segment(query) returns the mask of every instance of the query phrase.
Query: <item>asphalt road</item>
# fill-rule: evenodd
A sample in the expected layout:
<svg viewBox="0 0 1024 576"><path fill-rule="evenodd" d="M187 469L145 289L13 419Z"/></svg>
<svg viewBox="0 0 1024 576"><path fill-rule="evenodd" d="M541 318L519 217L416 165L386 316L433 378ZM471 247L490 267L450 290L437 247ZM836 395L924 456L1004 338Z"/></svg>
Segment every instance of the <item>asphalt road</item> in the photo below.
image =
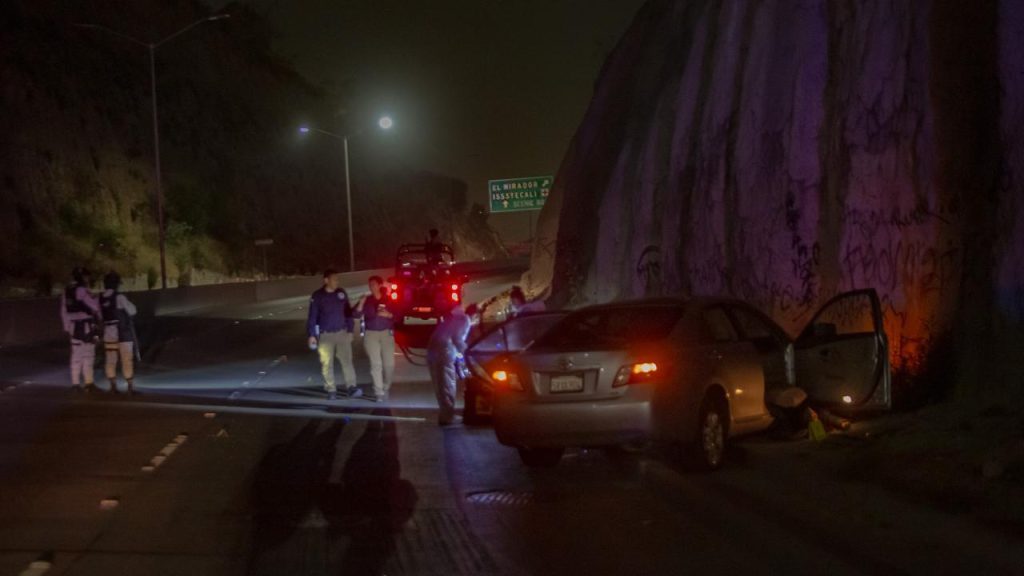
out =
<svg viewBox="0 0 1024 576"><path fill-rule="evenodd" d="M358 399L327 403L318 385L316 359L304 347L304 298L161 319L139 381L141 397L76 396L67 389L59 347L0 352L0 574L126 575L515 574L996 574L1024 574L1023 540L910 501L879 487L837 477L814 468L813 444L756 437L737 443L724 470L712 475L688 475L659 454L572 450L555 470L525 470L514 451L499 445L488 427L438 428L433 393L424 369L400 359L391 401L381 406ZM471 285L466 298L479 300L506 287L512 278L496 278ZM364 387L369 381L366 359L357 353L357 370Z"/></svg>

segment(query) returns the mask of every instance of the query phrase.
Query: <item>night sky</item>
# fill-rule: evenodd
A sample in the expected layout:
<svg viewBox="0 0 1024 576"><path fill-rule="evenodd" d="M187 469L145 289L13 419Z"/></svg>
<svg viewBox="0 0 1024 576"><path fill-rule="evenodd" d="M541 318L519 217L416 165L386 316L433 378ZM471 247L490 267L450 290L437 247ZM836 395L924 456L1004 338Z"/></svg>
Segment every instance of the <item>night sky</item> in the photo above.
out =
<svg viewBox="0 0 1024 576"><path fill-rule="evenodd" d="M462 178L469 184L471 201L485 201L487 179L554 174L590 100L593 84L604 61L644 0L435 0L427 3L404 0L250 0L277 26L276 50L312 81L351 95L348 115L373 120L380 112L393 114L397 128L379 148L405 164ZM526 237L525 215L492 216L491 222L509 241ZM324 128L330 130L339 120L326 119Z"/></svg>

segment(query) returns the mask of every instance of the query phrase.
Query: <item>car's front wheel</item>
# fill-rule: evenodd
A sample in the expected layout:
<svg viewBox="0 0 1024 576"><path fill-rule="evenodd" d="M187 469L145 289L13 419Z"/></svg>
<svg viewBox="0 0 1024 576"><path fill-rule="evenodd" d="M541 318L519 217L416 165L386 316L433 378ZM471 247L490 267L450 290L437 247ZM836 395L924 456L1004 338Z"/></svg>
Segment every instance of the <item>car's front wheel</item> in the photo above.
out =
<svg viewBox="0 0 1024 576"><path fill-rule="evenodd" d="M518 450L520 458L525 465L532 468L548 468L556 466L560 460L564 452L564 448L530 448L520 447Z"/></svg>
<svg viewBox="0 0 1024 576"><path fill-rule="evenodd" d="M725 457L728 428L728 412L727 405L724 399L713 395L708 395L703 400L699 413L696 433L691 443L686 450L686 458L691 468L702 471L713 471L721 467Z"/></svg>

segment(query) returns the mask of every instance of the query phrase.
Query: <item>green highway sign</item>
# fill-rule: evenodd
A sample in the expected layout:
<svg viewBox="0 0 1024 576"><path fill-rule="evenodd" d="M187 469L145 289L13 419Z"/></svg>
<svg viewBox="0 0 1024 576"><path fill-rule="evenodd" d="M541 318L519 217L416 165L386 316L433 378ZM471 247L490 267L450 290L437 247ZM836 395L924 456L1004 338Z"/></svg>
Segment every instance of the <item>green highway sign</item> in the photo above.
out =
<svg viewBox="0 0 1024 576"><path fill-rule="evenodd" d="M548 197L553 180L553 176L541 176L537 177L494 180L488 181L488 187L490 202L490 213L499 213L540 210Z"/></svg>

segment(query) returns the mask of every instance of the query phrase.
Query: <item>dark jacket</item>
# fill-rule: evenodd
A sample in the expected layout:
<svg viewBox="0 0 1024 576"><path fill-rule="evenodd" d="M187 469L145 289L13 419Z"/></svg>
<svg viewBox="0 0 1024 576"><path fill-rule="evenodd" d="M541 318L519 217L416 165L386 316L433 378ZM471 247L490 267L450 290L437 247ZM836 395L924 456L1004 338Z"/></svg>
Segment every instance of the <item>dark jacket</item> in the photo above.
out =
<svg viewBox="0 0 1024 576"><path fill-rule="evenodd" d="M326 288L321 288L312 294L310 302L307 323L307 330L308 336L315 337L323 333L332 333L344 331L351 333L354 325L353 319L352 306L345 290L340 288L333 292L327 292Z"/></svg>
<svg viewBox="0 0 1024 576"><path fill-rule="evenodd" d="M393 318L384 317L379 315L380 311L388 308L388 304L386 300L381 300L370 294L365 299L361 313L357 311L357 316L364 318L364 329L373 331L392 330L394 325Z"/></svg>

